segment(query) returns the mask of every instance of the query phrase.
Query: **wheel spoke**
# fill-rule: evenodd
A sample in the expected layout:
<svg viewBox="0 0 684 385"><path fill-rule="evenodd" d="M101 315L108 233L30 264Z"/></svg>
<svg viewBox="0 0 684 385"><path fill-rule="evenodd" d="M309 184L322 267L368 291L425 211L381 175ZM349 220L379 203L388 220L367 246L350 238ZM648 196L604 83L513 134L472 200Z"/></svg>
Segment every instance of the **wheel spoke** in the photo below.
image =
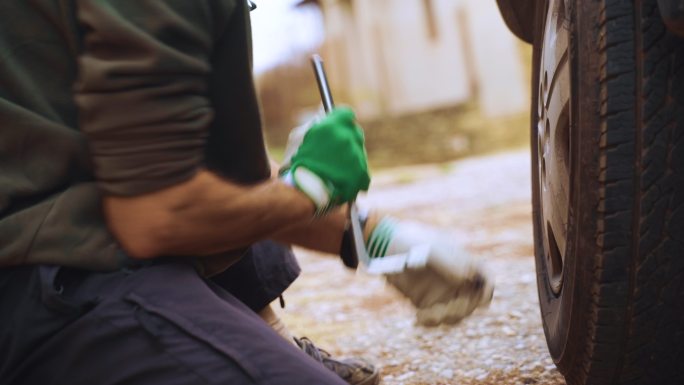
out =
<svg viewBox="0 0 684 385"><path fill-rule="evenodd" d="M565 250L569 192L569 157L568 150L569 98L569 72L567 64L561 63L554 77L554 87L550 90L547 107L547 115L549 131L547 141L545 154L547 171L546 180L550 196L546 197L553 201L555 206L550 221L559 248L563 255Z"/></svg>
<svg viewBox="0 0 684 385"><path fill-rule="evenodd" d="M568 24L566 21L565 1L561 0L549 1L549 6L547 12L543 43L543 58L544 62L553 65L553 63L560 63L562 56L566 55L569 47L569 37Z"/></svg>
<svg viewBox="0 0 684 385"><path fill-rule="evenodd" d="M569 31L566 19L566 5L564 0L553 0L549 2L545 20L542 52L540 58L537 115L537 146L541 212L541 225L545 257L547 261L547 271L552 288L556 293L560 290L567 236L570 189L570 89L571 85L569 57Z"/></svg>

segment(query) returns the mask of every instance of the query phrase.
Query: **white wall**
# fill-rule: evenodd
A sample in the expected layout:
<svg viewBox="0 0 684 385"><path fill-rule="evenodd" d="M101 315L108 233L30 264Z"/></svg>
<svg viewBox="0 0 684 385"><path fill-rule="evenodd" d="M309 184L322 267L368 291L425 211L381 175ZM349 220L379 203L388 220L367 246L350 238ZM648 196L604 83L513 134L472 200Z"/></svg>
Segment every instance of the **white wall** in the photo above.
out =
<svg viewBox="0 0 684 385"><path fill-rule="evenodd" d="M526 83L522 59L517 40L504 24L494 0L466 0L472 39L473 54L479 91L479 104L486 116L502 116L529 110L529 89L530 85Z"/></svg>
<svg viewBox="0 0 684 385"><path fill-rule="evenodd" d="M430 37L423 0L358 0L354 1L326 0L323 5L326 29L326 45L325 54L334 91L351 101L360 116L371 117L383 114L397 115L461 104L474 97L473 86L477 87L478 101L484 113L490 116L499 116L528 110L528 93L516 40L503 23L494 0L432 0L437 35Z"/></svg>

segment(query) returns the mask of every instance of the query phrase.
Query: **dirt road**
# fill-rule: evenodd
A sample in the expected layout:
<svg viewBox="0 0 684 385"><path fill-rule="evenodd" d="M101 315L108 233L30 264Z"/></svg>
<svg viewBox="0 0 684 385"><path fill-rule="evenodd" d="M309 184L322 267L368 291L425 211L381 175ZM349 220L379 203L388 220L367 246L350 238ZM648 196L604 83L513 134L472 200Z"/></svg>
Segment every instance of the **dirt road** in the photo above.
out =
<svg viewBox="0 0 684 385"><path fill-rule="evenodd" d="M370 194L361 200L362 204L378 208L400 218L424 221L447 229L463 241L468 249L485 260L497 279L496 290L491 306L453 327L424 328L414 325L414 315L410 305L380 278L347 271L335 258L297 250L304 273L286 294L287 307L280 313L296 335L305 335L337 356L362 355L381 366L385 385L450 384L566 384L548 356L538 308L532 246L529 157L526 152L514 152L445 164L395 169L376 173Z"/></svg>

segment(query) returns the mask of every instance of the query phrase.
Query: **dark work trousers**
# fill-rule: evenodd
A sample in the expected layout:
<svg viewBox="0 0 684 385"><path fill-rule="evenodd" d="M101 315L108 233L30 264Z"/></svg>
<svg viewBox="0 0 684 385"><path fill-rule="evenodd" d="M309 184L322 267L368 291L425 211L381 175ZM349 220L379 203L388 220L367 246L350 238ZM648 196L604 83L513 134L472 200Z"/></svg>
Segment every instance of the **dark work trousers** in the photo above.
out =
<svg viewBox="0 0 684 385"><path fill-rule="evenodd" d="M290 248L271 241L263 241L255 244L249 248L245 256L224 272L210 278L217 284L232 294L257 313L275 299L281 296L283 292L300 274L300 268Z"/></svg>
<svg viewBox="0 0 684 385"><path fill-rule="evenodd" d="M244 303L258 309L277 297L298 273L298 268L285 260L285 254L273 252L275 245L265 245L263 250L253 250L237 266L238 270L209 279L202 279L188 262L163 263L109 273L95 273L57 267L33 266L0 269L0 385L47 385L162 384L166 385L209 384L345 384L342 380L279 336ZM222 286L237 271L248 294L243 301ZM280 282L259 282L272 274L284 280Z"/></svg>

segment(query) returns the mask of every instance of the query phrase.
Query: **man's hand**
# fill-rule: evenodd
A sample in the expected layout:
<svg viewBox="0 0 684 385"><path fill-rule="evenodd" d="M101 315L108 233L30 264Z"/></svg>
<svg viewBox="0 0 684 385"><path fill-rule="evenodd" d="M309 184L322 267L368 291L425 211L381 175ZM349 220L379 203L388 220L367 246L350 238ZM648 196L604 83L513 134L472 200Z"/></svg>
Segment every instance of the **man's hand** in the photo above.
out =
<svg viewBox="0 0 684 385"><path fill-rule="evenodd" d="M319 215L325 213L335 206L354 200L359 192L367 190L370 180L362 130L356 125L354 113L348 108L337 108L324 118L307 129L298 128L291 136L291 142L288 146L288 155L294 153L286 161L281 178L307 195L315 204ZM296 144L301 137L301 145ZM296 146L296 151L291 150Z"/></svg>
<svg viewBox="0 0 684 385"><path fill-rule="evenodd" d="M375 227L368 238L367 247L371 258L376 258L413 251L416 255L427 251L426 258L410 261L405 270L399 273L386 275L386 279L411 301L417 309L417 323L427 326L457 323L472 313L475 309L490 304L493 293L493 280L480 263L455 243L453 239L446 234L418 223L402 222L385 216Z"/></svg>

